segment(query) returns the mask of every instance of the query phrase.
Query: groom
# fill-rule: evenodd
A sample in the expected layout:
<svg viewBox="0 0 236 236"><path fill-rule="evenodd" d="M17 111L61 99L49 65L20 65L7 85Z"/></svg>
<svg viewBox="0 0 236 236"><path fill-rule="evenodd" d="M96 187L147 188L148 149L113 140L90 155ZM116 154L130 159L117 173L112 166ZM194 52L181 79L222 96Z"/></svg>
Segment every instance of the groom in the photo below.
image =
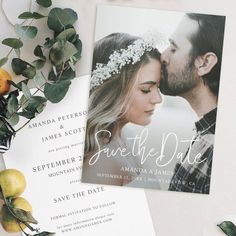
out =
<svg viewBox="0 0 236 236"><path fill-rule="evenodd" d="M208 194L209 192L214 140L219 85L223 42L225 16L220 16L188 13L183 18L181 22L170 39L170 45L162 54L161 58L163 66L163 79L161 85L161 92L166 95L176 96L180 96L186 99L198 116L200 120L195 123L197 133L194 140L185 155L185 161L176 164L173 176L169 186L169 190L176 191L203 193ZM188 159L193 160L198 154L200 158L192 164Z"/></svg>

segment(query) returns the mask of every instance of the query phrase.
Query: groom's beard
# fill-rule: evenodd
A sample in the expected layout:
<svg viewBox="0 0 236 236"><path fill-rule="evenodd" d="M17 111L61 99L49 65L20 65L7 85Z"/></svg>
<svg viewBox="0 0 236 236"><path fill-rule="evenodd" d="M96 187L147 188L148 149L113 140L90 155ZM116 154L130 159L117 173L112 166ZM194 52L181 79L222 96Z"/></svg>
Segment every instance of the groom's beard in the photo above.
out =
<svg viewBox="0 0 236 236"><path fill-rule="evenodd" d="M169 73L167 68L166 65L162 64L162 77L160 85L160 91L165 95L176 96L180 96L185 93L190 91L193 87L194 88L197 83L197 81L195 77L194 76L195 72L195 68L193 64L191 63L187 63L182 70L176 71L176 73Z"/></svg>

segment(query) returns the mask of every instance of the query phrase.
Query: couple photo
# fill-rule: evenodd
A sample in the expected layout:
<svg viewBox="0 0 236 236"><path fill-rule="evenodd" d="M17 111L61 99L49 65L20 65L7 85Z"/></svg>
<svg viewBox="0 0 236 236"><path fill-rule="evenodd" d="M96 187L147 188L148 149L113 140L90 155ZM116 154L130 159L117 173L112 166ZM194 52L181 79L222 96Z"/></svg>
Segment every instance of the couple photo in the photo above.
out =
<svg viewBox="0 0 236 236"><path fill-rule="evenodd" d="M205 14L171 12L148 9L141 9L113 7L115 22L108 21L112 15L111 9L107 6L100 6L98 10L90 85L90 91L84 151L84 162L81 182L156 189L175 191L209 194L212 168L212 162L214 158L214 144L222 58L225 17Z"/></svg>

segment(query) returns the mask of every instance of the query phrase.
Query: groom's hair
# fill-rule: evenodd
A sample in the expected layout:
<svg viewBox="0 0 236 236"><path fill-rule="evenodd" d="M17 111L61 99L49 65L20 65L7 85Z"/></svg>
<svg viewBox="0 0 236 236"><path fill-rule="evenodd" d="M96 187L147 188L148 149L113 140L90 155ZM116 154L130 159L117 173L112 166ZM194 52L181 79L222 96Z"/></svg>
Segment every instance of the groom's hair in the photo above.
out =
<svg viewBox="0 0 236 236"><path fill-rule="evenodd" d="M211 91L214 95L218 96L220 77L221 66L222 54L223 42L224 34L225 20L225 16L209 15L203 14L187 13L186 15L192 20L197 21L199 27L197 32L189 39L192 44L191 59L192 63L196 57L203 55L208 52L212 52L216 54L218 60L216 64L209 73L203 76L202 78L205 84L207 84Z"/></svg>

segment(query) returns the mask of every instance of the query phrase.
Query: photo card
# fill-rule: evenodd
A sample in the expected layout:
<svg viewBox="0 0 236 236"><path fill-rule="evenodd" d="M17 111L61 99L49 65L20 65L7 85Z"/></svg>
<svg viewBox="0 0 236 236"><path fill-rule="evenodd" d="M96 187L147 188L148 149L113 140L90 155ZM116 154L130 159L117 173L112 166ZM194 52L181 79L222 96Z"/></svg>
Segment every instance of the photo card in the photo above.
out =
<svg viewBox="0 0 236 236"><path fill-rule="evenodd" d="M197 13L170 11L103 5L99 5L97 11L96 26L88 109L82 178L82 182L112 185L196 193L209 194L210 190L212 163L214 156L214 143L216 124L217 107L224 36L225 16Z"/></svg>

